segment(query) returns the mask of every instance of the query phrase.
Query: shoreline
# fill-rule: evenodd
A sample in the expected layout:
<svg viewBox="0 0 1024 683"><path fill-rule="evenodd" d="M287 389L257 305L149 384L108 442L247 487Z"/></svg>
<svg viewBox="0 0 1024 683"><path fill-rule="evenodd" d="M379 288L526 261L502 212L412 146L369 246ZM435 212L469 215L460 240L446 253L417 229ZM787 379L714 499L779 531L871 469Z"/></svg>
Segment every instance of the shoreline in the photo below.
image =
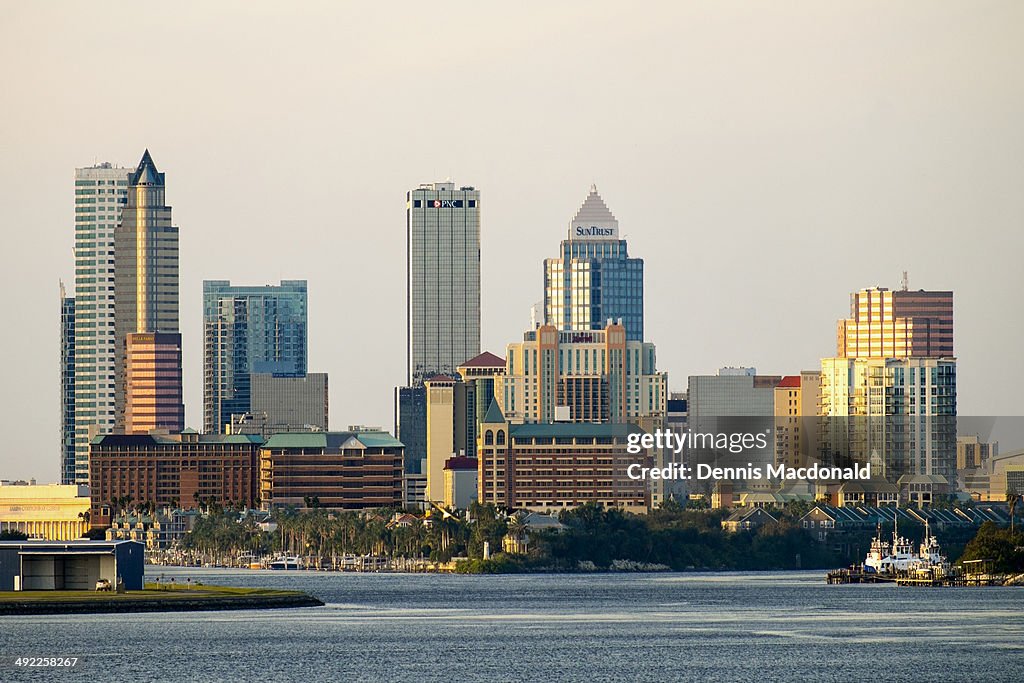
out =
<svg viewBox="0 0 1024 683"><path fill-rule="evenodd" d="M155 588L156 584L148 584L144 591L131 591L121 594L60 591L55 594L49 591L8 592L0 594L0 616L9 615L80 614L115 613L217 611L263 609L281 609L324 606L323 601L300 591L292 591L214 586L176 589Z"/></svg>

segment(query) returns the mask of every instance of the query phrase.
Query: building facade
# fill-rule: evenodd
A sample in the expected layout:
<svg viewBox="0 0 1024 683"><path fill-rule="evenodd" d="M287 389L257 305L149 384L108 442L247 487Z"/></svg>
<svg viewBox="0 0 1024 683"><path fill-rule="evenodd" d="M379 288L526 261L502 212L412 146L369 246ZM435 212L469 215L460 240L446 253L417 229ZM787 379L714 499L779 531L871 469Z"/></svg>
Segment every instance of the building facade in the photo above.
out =
<svg viewBox="0 0 1024 683"><path fill-rule="evenodd" d="M74 484L76 480L75 433L75 385L76 381L75 354L75 298L66 296L63 282L60 286L61 311L60 366L61 392L61 427L60 454L61 483L67 485Z"/></svg>
<svg viewBox="0 0 1024 683"><path fill-rule="evenodd" d="M629 424L560 423L552 424L513 424L505 419L495 401L482 421L478 450L478 501L504 508L523 508L538 512L549 512L572 508L591 502L636 513L646 513L652 504L648 482L628 477L628 468L636 463L645 468L654 466L654 454L648 449L638 454L627 454L626 447L630 433L643 433L639 427Z"/></svg>
<svg viewBox="0 0 1024 683"><path fill-rule="evenodd" d="M667 374L657 372L655 347L652 343L628 340L625 325L612 321L600 330L571 332L558 330L554 325L544 325L525 333L523 342L508 344L505 373L495 377L495 391L505 417L512 423L541 423L559 421L584 422L635 422L644 418L663 419L666 413L667 389Z"/></svg>
<svg viewBox="0 0 1024 683"><path fill-rule="evenodd" d="M113 431L116 420L115 268L115 233L127 195L128 178L134 169L117 167L107 162L75 170L75 330L74 477L65 483L88 484L88 445L94 436Z"/></svg>
<svg viewBox="0 0 1024 683"><path fill-rule="evenodd" d="M894 483L903 475L939 475L954 483L956 472L956 360L940 358L824 358L822 362L821 384L822 438L823 458L837 461L847 458L872 463L872 476L882 476Z"/></svg>
<svg viewBox="0 0 1024 683"><path fill-rule="evenodd" d="M204 339L204 432L213 433L222 432L231 422L231 416L252 413L252 374L264 374L303 377L308 371L308 294L306 280L282 281L277 286L234 286L228 281L206 280L203 285Z"/></svg>
<svg viewBox="0 0 1024 683"><path fill-rule="evenodd" d="M306 431L328 431L329 405L328 378L327 373L309 373L299 376L256 373L251 376L251 416L263 424L266 436L277 432Z"/></svg>
<svg viewBox="0 0 1024 683"><path fill-rule="evenodd" d="M784 376L774 389L775 463L791 467L802 467L819 458L819 415L821 399L821 373L817 371L802 371L800 375Z"/></svg>
<svg viewBox="0 0 1024 683"><path fill-rule="evenodd" d="M860 290L851 295L851 317L837 322L837 358L904 358L909 357L950 358L954 356L953 335L953 291L895 291L877 287Z"/></svg>
<svg viewBox="0 0 1024 683"><path fill-rule="evenodd" d="M455 188L454 182L423 184L407 193L407 222L408 386L417 386L426 378L439 374L453 375L460 364L480 354L480 193L472 187Z"/></svg>
<svg viewBox="0 0 1024 683"><path fill-rule="evenodd" d="M377 431L351 431L279 434L269 438L259 451L259 495L264 509L286 506L306 507L313 498L321 508L348 510L360 510L402 506L403 497L403 444L389 434Z"/></svg>
<svg viewBox="0 0 1024 683"><path fill-rule="evenodd" d="M159 173L147 149L138 166L128 179L128 191L120 222L114 233L115 271L114 276L114 309L116 396L116 425L123 428L127 407L127 336L136 333L179 334L179 253L178 228L172 225L171 207L166 204L165 189L165 174ZM180 391L166 395L169 402L176 404ZM176 411L176 405L171 405L167 412ZM157 394L157 402L165 397Z"/></svg>
<svg viewBox="0 0 1024 683"><path fill-rule="evenodd" d="M51 541L66 541L81 538L89 529L91 504L88 485L31 484L0 484L0 532L10 531L24 533L31 539L41 539Z"/></svg>
<svg viewBox="0 0 1024 683"><path fill-rule="evenodd" d="M142 434L113 434L96 437L90 447L90 478L93 484L90 488L93 526L107 526L113 517L123 510L151 503L158 508L196 509L207 504L258 506L258 494L256 474L261 437L241 435L201 435L191 430L176 435Z"/></svg>
<svg viewBox="0 0 1024 683"><path fill-rule="evenodd" d="M618 222L598 193L596 186L592 186L589 195L570 222L567 239L561 242L559 257L545 260L544 322L562 331L580 331L603 330L608 320L620 320L625 327L628 341L644 341L644 264L642 259L628 257L626 240L620 239Z"/></svg>
<svg viewBox="0 0 1024 683"><path fill-rule="evenodd" d="M180 432L185 429L182 376L182 354L181 335L177 333L133 333L127 335L125 342L126 352L126 395L124 423L124 432L128 434L145 434L152 430L160 430L170 433Z"/></svg>

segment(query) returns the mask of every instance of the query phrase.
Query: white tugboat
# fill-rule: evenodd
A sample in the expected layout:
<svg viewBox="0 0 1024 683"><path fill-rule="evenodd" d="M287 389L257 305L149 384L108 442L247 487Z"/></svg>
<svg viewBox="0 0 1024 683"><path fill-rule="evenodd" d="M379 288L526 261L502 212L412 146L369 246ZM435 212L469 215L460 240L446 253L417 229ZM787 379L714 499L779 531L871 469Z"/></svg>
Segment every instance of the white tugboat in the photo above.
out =
<svg viewBox="0 0 1024 683"><path fill-rule="evenodd" d="M898 517L894 515L894 530L891 544L882 539L880 526L862 566L865 573L892 574L911 572L926 572L930 574L944 574L950 565L940 551L937 539L931 533L926 520L925 535L918 552L914 552L913 546L909 540L898 533Z"/></svg>

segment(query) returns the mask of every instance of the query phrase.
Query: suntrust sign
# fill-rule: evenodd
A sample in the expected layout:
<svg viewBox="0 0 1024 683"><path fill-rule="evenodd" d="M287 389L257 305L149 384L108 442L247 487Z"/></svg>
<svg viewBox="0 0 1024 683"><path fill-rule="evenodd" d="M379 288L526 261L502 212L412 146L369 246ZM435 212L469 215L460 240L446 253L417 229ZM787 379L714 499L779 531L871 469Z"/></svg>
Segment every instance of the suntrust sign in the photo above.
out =
<svg viewBox="0 0 1024 683"><path fill-rule="evenodd" d="M615 228L592 226L577 225L573 227L572 234L574 238L608 238L617 236L617 231Z"/></svg>

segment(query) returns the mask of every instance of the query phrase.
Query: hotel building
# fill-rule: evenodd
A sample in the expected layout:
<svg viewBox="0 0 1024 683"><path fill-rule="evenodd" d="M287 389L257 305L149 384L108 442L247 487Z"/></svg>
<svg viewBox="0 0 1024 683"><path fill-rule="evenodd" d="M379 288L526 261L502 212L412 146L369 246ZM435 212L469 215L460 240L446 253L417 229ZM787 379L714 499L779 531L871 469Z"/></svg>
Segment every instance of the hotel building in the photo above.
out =
<svg viewBox="0 0 1024 683"><path fill-rule="evenodd" d="M259 449L262 442L261 437L241 435L202 435L189 430L175 435L147 434L113 434L96 437L90 447L90 470L93 526L107 526L119 507L117 501L126 497L136 505L151 503L159 507L195 509L203 502L214 502L222 505L239 504L254 508L257 500L256 472Z"/></svg>
<svg viewBox="0 0 1024 683"><path fill-rule="evenodd" d="M655 347L653 343L627 340L627 328L620 322L609 321L604 329L587 331L561 331L552 325L543 325L525 333L523 342L508 344L505 374L495 377L495 392L505 417L512 423L583 422L638 422L645 418L660 420L666 415L667 374L657 372Z"/></svg>
<svg viewBox="0 0 1024 683"><path fill-rule="evenodd" d="M308 342L308 305L307 284L306 280L284 281L275 286L232 286L229 281L207 280L203 284L204 344L204 431L211 433L223 432L233 416L252 413L253 374L270 374L302 378L307 372ZM314 422L323 422L319 417Z"/></svg>
<svg viewBox="0 0 1024 683"><path fill-rule="evenodd" d="M602 330L609 319L619 320L625 327L628 341L644 340L644 263L642 259L628 257L626 240L620 239L618 222L593 185L589 194L569 224L568 236L561 244L559 257L545 260L544 322L561 331L581 331Z"/></svg>
<svg viewBox="0 0 1024 683"><path fill-rule="evenodd" d="M259 494L264 510L289 505L304 507L308 500L315 498L320 506L328 509L359 510L401 506L403 497L403 445L391 435L381 431L349 431L278 434L269 438L259 451Z"/></svg>
<svg viewBox="0 0 1024 683"><path fill-rule="evenodd" d="M558 511L593 502L606 507L616 507L633 513L646 513L652 503L647 481L630 479L627 472L629 465L654 466L654 454L648 449L634 456L626 452L627 439L631 433L642 433L641 428L631 424L562 423L550 424L513 424L503 416L497 402L493 402L482 421L478 447L478 501L504 508L522 508L540 512Z"/></svg>
<svg viewBox="0 0 1024 683"><path fill-rule="evenodd" d="M127 195L128 178L134 169L117 167L105 162L91 167L77 168L74 175L75 205L75 307L74 330L75 381L74 416L74 475L65 477L65 483L87 484L89 443L94 436L113 431L116 420L116 396L115 291L115 233Z"/></svg>
<svg viewBox="0 0 1024 683"><path fill-rule="evenodd" d="M114 233L115 270L114 277L114 327L116 343L116 418L118 427L125 428L125 415L132 411L128 404L128 336L135 333L179 334L179 263L178 228L172 225L171 208L165 202L165 174L158 171L147 149L137 168L128 179L128 191L120 222ZM154 412L164 414L177 413L181 392L163 390L145 398L148 402L153 399L158 405ZM162 354L172 353L174 344L166 337ZM161 361L168 367L181 364L180 359L175 363L165 358ZM140 353L136 358L150 363L149 356ZM179 431L185 427L181 425L168 426L171 431ZM146 396L146 392L134 392L134 396ZM180 355L180 339L176 345Z"/></svg>
<svg viewBox="0 0 1024 683"><path fill-rule="evenodd" d="M124 421L124 432L128 434L145 434L155 429L175 433L184 430L184 408L182 390L182 360L181 335L176 333L131 333L126 336L126 405Z"/></svg>

